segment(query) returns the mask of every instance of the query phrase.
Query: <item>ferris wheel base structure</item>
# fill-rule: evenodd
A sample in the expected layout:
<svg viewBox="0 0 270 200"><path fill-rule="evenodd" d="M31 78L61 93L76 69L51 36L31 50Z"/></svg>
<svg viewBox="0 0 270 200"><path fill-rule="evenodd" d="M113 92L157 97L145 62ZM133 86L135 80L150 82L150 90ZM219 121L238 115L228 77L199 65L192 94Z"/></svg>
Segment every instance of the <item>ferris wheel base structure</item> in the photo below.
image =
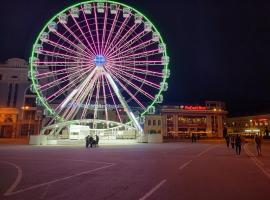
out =
<svg viewBox="0 0 270 200"><path fill-rule="evenodd" d="M130 125L112 121L92 119L85 119L83 120L77 120L67 121L50 125L42 128L40 135L30 137L29 144L34 145L81 145L85 143L85 136L91 135L95 140L95 136L98 135L100 139L100 144L133 144L138 142L141 143L148 143L148 137L144 133L139 131L135 127ZM97 126L107 124L110 126L106 129L92 129L88 128L95 122Z"/></svg>

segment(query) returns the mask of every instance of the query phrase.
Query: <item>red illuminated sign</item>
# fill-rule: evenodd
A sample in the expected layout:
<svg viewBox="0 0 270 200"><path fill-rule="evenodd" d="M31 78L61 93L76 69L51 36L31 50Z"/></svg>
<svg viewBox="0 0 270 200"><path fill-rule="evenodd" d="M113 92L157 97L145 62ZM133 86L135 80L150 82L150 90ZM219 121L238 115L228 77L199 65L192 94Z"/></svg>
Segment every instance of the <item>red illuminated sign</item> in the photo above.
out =
<svg viewBox="0 0 270 200"><path fill-rule="evenodd" d="M205 106L184 106L184 109L187 110L207 110L207 107Z"/></svg>

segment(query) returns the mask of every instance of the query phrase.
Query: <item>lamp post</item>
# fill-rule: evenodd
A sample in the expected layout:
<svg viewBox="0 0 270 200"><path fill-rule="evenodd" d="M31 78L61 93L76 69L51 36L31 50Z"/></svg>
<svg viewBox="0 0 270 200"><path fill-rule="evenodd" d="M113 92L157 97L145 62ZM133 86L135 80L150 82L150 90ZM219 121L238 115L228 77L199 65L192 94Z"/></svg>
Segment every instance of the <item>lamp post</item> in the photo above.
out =
<svg viewBox="0 0 270 200"><path fill-rule="evenodd" d="M24 120L25 115L25 111L28 110L29 110L29 106L23 106L22 109L23 110L22 115L22 120ZM28 122L27 136L29 137L29 133L30 123L30 118Z"/></svg>

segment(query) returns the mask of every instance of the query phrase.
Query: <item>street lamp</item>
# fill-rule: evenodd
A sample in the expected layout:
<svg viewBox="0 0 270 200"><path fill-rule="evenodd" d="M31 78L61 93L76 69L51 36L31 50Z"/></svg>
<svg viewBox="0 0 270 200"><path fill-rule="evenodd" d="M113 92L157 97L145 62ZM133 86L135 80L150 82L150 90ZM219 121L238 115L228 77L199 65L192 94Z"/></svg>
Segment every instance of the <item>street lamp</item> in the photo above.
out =
<svg viewBox="0 0 270 200"><path fill-rule="evenodd" d="M22 107L21 107L23 111L22 114L22 120L24 120L24 118L25 112L24 114L25 110L29 110L30 107L28 106L24 106ZM27 134L29 138L30 121L30 119L29 117L28 125Z"/></svg>

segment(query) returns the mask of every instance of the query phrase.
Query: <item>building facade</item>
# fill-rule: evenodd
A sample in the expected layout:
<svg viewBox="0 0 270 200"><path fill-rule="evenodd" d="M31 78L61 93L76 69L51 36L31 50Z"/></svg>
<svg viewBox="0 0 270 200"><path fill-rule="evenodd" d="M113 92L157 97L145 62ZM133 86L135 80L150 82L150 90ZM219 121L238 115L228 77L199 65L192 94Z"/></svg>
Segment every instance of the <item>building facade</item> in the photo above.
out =
<svg viewBox="0 0 270 200"><path fill-rule="evenodd" d="M165 105L160 108L160 115L147 115L145 119L144 129L145 133L161 133L165 137L189 137L192 133L197 134L202 136L213 137L222 137L223 135L224 124L226 119L227 112L225 109L225 105L223 102L213 101L206 101L204 105L199 106L185 105L179 105L175 106Z"/></svg>
<svg viewBox="0 0 270 200"><path fill-rule="evenodd" d="M263 115L257 115L247 116L233 117L227 118L226 123L226 125L228 129L228 133L240 134L249 135L260 134L269 136L269 132L270 128L269 123L270 125L270 114L267 114Z"/></svg>
<svg viewBox="0 0 270 200"><path fill-rule="evenodd" d="M37 109L36 103L36 99L35 94L32 93L30 89L31 82L28 78L28 64L25 60L17 58L13 58L8 60L4 63L0 64L0 89L1 93L0 98L0 137L6 137L4 138L27 136L34 134L38 134L40 127L41 120L42 116L42 111Z"/></svg>

